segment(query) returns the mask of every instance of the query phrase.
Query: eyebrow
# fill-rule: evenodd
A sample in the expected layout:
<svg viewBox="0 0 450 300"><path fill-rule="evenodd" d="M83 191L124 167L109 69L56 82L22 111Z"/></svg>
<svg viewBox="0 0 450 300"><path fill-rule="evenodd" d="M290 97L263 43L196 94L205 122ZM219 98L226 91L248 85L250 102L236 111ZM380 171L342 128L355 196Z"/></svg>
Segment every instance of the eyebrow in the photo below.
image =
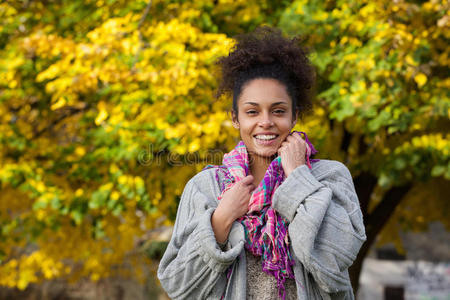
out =
<svg viewBox="0 0 450 300"><path fill-rule="evenodd" d="M276 102L270 105L273 106L274 106L282 104L288 104L287 102L283 101L279 102ZM253 102L246 102L243 104L248 104L256 106L259 106L259 103Z"/></svg>

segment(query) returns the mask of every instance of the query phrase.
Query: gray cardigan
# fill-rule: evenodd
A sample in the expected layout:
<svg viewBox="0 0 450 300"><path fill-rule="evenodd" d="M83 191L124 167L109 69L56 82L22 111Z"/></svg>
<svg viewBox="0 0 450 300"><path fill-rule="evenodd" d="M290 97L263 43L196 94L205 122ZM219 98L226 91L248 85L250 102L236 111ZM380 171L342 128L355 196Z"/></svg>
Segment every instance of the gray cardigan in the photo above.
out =
<svg viewBox="0 0 450 300"><path fill-rule="evenodd" d="M342 163L335 161L321 160L312 164L312 171L305 165L296 168L275 192L272 200L274 209L290 222L288 230L291 243L290 249L295 261L294 272L297 284L298 299L354 299L348 272L348 268L353 262L362 244L366 238L362 215L350 172ZM211 215L218 204L217 198L221 192L215 174L215 169L207 169L194 176L186 185L181 198L172 237L160 263L157 275L164 289L172 299L219 299L225 291L224 299L237 300L246 298L246 263L243 226L238 222L234 222L225 249L217 244L211 224ZM233 270L228 280L226 271L230 266Z"/></svg>

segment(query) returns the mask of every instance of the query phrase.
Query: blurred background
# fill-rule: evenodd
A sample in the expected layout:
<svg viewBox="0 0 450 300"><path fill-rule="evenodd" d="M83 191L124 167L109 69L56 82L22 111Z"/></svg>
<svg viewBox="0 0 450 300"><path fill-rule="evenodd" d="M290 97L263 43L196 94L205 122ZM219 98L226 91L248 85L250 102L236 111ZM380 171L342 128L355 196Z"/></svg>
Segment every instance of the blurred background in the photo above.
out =
<svg viewBox="0 0 450 300"><path fill-rule="evenodd" d="M218 77L215 61L233 47L233 35L250 31L263 24L279 27L288 36L301 35L318 74L314 111L299 122L296 129L306 131L319 152L318 158L340 160L351 170L363 213L368 238L350 271L354 287L360 299L450 299L450 162L449 157L450 77L450 14L448 1L364 0L359 1L181 0L84 0L24 0L0 2L0 299L167 299L156 278L156 268L170 237L179 199L186 182L208 164L219 164L223 154L232 149L238 139L238 132L232 128L229 113L231 99L213 99Z"/></svg>

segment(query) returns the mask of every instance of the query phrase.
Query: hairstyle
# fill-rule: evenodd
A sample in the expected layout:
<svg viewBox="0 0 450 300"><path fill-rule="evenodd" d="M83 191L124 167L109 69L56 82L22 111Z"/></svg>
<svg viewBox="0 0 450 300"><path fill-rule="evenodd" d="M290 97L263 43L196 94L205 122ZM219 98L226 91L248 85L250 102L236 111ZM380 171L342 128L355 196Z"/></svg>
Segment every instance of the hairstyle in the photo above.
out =
<svg viewBox="0 0 450 300"><path fill-rule="evenodd" d="M246 83L253 79L262 78L270 78L278 80L285 85L288 94L292 100L292 109L294 118L297 111L300 116L311 109L312 88L315 81L315 72L308 58L306 49L299 45L301 41L299 37L295 37L290 39L283 36L281 30L267 26L258 27L254 32L236 36L236 43L229 55L219 58L217 63L221 69L221 79L216 96L218 99L221 95L229 93L233 95L233 104L232 108L236 115L238 114L237 103L240 95Z"/></svg>

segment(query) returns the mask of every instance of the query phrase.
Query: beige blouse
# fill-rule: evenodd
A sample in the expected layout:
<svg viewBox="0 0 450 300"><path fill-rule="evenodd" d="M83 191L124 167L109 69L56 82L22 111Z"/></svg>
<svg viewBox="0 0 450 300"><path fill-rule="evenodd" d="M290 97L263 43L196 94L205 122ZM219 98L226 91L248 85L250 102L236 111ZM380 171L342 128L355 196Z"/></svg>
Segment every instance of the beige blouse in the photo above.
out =
<svg viewBox="0 0 450 300"><path fill-rule="evenodd" d="M281 299L278 295L277 281L274 276L267 274L262 271L262 266L261 257L257 257L248 251L246 251L247 267L247 299L253 300L268 300ZM287 279L285 283L286 293L286 300L297 300L297 291L296 284L294 279Z"/></svg>

